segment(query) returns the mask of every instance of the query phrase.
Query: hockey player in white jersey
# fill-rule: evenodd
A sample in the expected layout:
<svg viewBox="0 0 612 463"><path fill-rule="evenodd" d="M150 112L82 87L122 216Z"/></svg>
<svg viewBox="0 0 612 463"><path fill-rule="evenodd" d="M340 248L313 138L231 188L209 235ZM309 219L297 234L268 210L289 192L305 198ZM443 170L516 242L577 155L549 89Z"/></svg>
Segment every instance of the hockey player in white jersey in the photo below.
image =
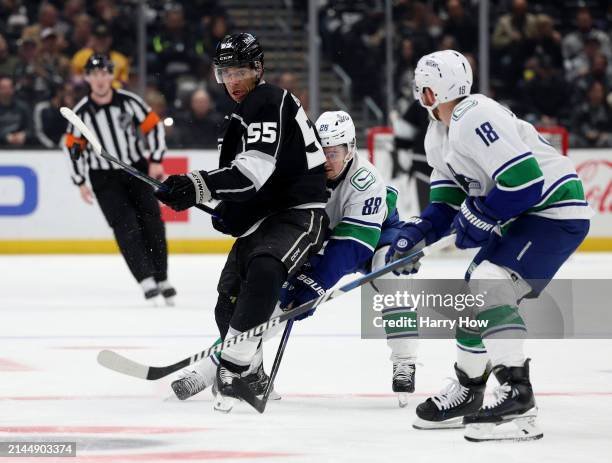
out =
<svg viewBox="0 0 612 463"><path fill-rule="evenodd" d="M535 421L537 410L529 375L529 361L522 350L527 328L517 308L523 298L537 297L562 265L586 237L592 212L585 199L582 184L571 161L557 152L533 127L493 100L481 94L471 95L472 71L464 56L452 49L428 54L420 59L415 70L415 93L432 118L425 140L427 160L432 167L430 203L420 216L410 219L393 243L387 259L395 260L439 239L453 227L456 231L456 245L460 248L481 248L466 273L471 292L486 294L485 305L471 315L487 323L480 331L456 330L457 360L455 368L458 379L440 393L417 406L417 429L434 429L466 426L465 438L473 441L510 439L515 440L537 439L543 436ZM495 391L495 403L483 406L483 396L491 367L500 385ZM409 273L417 270L412 263L403 270Z"/></svg>
<svg viewBox="0 0 612 463"><path fill-rule="evenodd" d="M318 297L334 285L345 275L356 272L369 272L384 265L387 250L403 224L400 220L395 206L398 193L393 187L386 187L377 169L365 159L357 155L354 124L349 114L343 111L330 111L322 114L315 124L326 156L327 187L331 195L325 209L331 221L324 250L310 260L306 266L284 285L279 302L279 310L298 305ZM400 406L406 406L408 394L414 392L415 368L417 349L416 328L388 328L387 335L393 365L392 390L397 393ZM183 400L203 390L213 382L218 360L212 355L182 373L180 378L172 382L172 387L178 397ZM261 367L262 351L260 347L250 369L251 374L247 378L252 386L263 392L268 379ZM382 318L399 316L415 318L415 312L405 307L386 308ZM283 328L279 327L263 335L267 339ZM278 393L273 392L270 399L279 399ZM309 317L314 312L308 312L298 319Z"/></svg>
<svg viewBox="0 0 612 463"><path fill-rule="evenodd" d="M324 248L285 284L281 292L280 307L285 309L302 304L321 295L336 284L343 276L357 272L368 273L385 265L385 256L391 243L403 225L395 207L398 193L394 188L386 186L379 172L370 162L357 154L354 124L349 114L343 111L327 111L317 119L316 126L326 157L327 188L331 195L325 208L330 221ZM392 390L397 393L400 407L406 406L408 394L414 392L415 380L415 365L417 350L417 328L388 328L385 323L388 344L392 351L391 358L393 365ZM409 307L386 308L382 313L383 319L399 317L416 318L416 313ZM303 319L313 314L313 309L297 319Z"/></svg>

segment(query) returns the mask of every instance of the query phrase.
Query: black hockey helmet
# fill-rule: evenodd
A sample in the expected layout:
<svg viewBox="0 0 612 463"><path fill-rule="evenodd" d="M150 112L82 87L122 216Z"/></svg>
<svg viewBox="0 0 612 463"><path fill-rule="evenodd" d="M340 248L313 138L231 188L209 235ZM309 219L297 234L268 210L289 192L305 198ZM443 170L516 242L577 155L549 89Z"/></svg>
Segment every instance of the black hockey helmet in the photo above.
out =
<svg viewBox="0 0 612 463"><path fill-rule="evenodd" d="M238 33L225 36L217 46L213 62L217 82L223 83L222 69L230 67L249 67L257 71L258 80L262 78L263 72L264 54L263 49L255 36L249 33Z"/></svg>
<svg viewBox="0 0 612 463"><path fill-rule="evenodd" d="M112 74L114 70L114 64L112 60L106 55L102 54L95 54L95 53L90 56L85 66L85 73L87 74L91 73L94 69L104 69Z"/></svg>

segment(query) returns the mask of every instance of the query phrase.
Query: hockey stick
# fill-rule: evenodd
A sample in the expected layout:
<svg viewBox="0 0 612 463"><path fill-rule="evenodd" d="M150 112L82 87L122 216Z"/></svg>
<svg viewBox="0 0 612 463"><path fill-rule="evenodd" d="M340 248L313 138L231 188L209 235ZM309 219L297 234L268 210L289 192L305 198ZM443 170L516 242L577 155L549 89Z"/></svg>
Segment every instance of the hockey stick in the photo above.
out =
<svg viewBox="0 0 612 463"><path fill-rule="evenodd" d="M411 261L434 253L446 247L454 241L454 235L449 235L424 248L352 281L337 289L329 291L321 297L307 302L244 332L225 340L221 343L210 347L192 356L170 365L159 367L145 365L127 358L111 350L103 350L99 352L97 359L102 366L126 375L148 380L157 380L194 363L213 354L258 335L266 331L298 316L328 301L339 297L348 292L395 270L399 269Z"/></svg>
<svg viewBox="0 0 612 463"><path fill-rule="evenodd" d="M270 374L269 380L264 393L261 399L257 398L248 384L242 377L234 378L232 385L233 389L238 393L239 397L247 402L260 413L264 412L270 395L273 388L274 381L279 369L294 321L294 319L290 319L287 323L280 342Z"/></svg>
<svg viewBox="0 0 612 463"><path fill-rule="evenodd" d="M104 159L119 167L133 176L147 183L156 189L167 190L166 186L158 180L142 172L130 165L119 159L114 157L104 150L96 136L74 112L69 107L60 107L60 114L79 130L92 146L95 153ZM198 204L195 207L212 215L216 215L214 209L204 205Z"/></svg>

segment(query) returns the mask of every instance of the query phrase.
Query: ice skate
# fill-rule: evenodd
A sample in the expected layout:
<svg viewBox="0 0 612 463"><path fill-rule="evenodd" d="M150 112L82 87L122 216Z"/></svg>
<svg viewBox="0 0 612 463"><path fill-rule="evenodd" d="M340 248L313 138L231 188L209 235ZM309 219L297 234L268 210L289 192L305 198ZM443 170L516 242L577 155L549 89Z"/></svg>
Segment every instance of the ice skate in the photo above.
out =
<svg viewBox="0 0 612 463"><path fill-rule="evenodd" d="M264 370L262 362L255 372L251 373L244 377L244 379L249 385L255 394L256 395L263 395L269 383L269 378L268 374ZM269 400L280 400L281 396L272 388L269 395Z"/></svg>
<svg viewBox="0 0 612 463"><path fill-rule="evenodd" d="M225 413L229 413L232 409L236 401L239 400L232 387L233 379L239 377L239 374L231 371L222 365L219 365L217 372L214 391L215 395L214 400L214 410Z"/></svg>
<svg viewBox="0 0 612 463"><path fill-rule="evenodd" d="M175 304L175 297L177 293L176 289L172 286L170 284L167 280L158 283L158 288L161 294L164 299L166 306L173 307Z"/></svg>
<svg viewBox="0 0 612 463"><path fill-rule="evenodd" d="M493 404L484 406L476 413L463 419L466 426L465 438L469 441L475 442L492 441L522 441L539 439L543 437L543 433L536 424L537 409L533 392L529 377L529 359L527 359L522 367L508 367L500 365L493 370L500 385L494 391L495 400Z"/></svg>
<svg viewBox="0 0 612 463"><path fill-rule="evenodd" d="M413 424L414 428L423 430L430 429L455 429L464 427L463 417L477 412L482 405L488 376L488 371L480 378L469 378L455 363L455 369L458 380L450 378L451 383L437 395L429 398L424 402L418 405L416 409L417 419Z"/></svg>
<svg viewBox="0 0 612 463"><path fill-rule="evenodd" d="M410 393L413 393L415 389L415 372L416 366L413 362L404 360L393 361L393 367L392 390L397 393L399 407L403 408L407 405Z"/></svg>
<svg viewBox="0 0 612 463"><path fill-rule="evenodd" d="M175 394L179 400L185 400L197 394L210 385L202 375L195 371L184 371L179 378L171 383L171 386Z"/></svg>

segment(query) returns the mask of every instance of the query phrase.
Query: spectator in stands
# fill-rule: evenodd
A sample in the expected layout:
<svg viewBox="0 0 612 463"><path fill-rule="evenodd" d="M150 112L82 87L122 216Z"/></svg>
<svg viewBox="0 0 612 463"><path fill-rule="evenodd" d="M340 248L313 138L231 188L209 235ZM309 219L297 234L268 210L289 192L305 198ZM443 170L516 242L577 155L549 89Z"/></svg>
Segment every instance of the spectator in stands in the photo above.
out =
<svg viewBox="0 0 612 463"><path fill-rule="evenodd" d="M16 0L2 0L0 10L0 29L9 43L16 41L21 35L22 30L28 24L29 20L26 6L21 4L21 2Z"/></svg>
<svg viewBox="0 0 612 463"><path fill-rule="evenodd" d="M217 45L229 32L229 28L226 16L221 15L219 16L212 16L204 31L204 37L203 42L204 48L204 52L210 56L214 55Z"/></svg>
<svg viewBox="0 0 612 463"><path fill-rule="evenodd" d="M113 87L120 88L129 80L129 62L126 56L119 52L111 48L113 40L107 25L100 23L94 29L91 41L91 46L83 48L74 55L71 63L73 75L79 79L83 79L85 65L90 56L95 53L108 55L115 65Z"/></svg>
<svg viewBox="0 0 612 463"><path fill-rule="evenodd" d="M454 37L458 45L458 51L464 52L473 52L477 51L478 37L478 27L472 16L466 13L461 1L459 0L448 0L446 3L448 18L444 24L443 34Z"/></svg>
<svg viewBox="0 0 612 463"><path fill-rule="evenodd" d="M292 72L283 72L280 76L277 83L278 86L285 89L290 92L299 99L306 112L308 112L308 106L309 102L308 93L305 89L300 86L298 80L297 76Z"/></svg>
<svg viewBox="0 0 612 463"><path fill-rule="evenodd" d="M204 51L202 40L194 40L194 35L186 23L182 6L178 4L167 5L164 17L163 28L153 36L152 43L153 59L149 61L150 71L159 73L159 87L169 101L173 101L175 96L175 80L181 76L192 75L196 69L198 60Z"/></svg>
<svg viewBox="0 0 612 463"><path fill-rule="evenodd" d="M8 44L3 35L0 34L0 75L5 75L14 76L15 72L18 62L18 58L10 53L8 46Z"/></svg>
<svg viewBox="0 0 612 463"><path fill-rule="evenodd" d="M610 38L606 33L593 27L593 20L590 11L587 7L582 7L577 10L576 17L576 23L578 30L570 33L565 36L562 41L562 48L567 70L571 72L574 68L574 62L584 51L587 46L587 41L591 41L596 40L600 46L600 50L610 62L612 59L612 48Z"/></svg>
<svg viewBox="0 0 612 463"><path fill-rule="evenodd" d="M90 16L86 14L80 14L73 18L72 26L73 26L68 37L67 49L64 52L69 56L73 56L80 50L88 46L92 36L92 20Z"/></svg>
<svg viewBox="0 0 612 463"><path fill-rule="evenodd" d="M114 50L126 56L133 56L135 53L135 33L136 29L135 24L135 16L134 6L130 5L133 2L123 1L117 4L116 0L95 0L92 16L103 22L108 28L112 37L114 38L113 46Z"/></svg>
<svg viewBox="0 0 612 463"><path fill-rule="evenodd" d="M74 86L70 83L66 83L62 85L54 87L53 91L53 95L51 99L42 101L35 106L33 115L34 129L35 135L39 143L45 147L50 148L57 148L61 146L61 140L67 129L67 121L61 114L59 110L63 105L72 108L76 103L75 99Z"/></svg>
<svg viewBox="0 0 612 463"><path fill-rule="evenodd" d="M498 71L498 76L504 83L506 90L512 88L519 78L523 65L527 58L531 40L535 39L537 31L537 19L535 15L528 12L528 5L527 0L513 0L510 13L501 16L496 24L491 42L497 64L493 69Z"/></svg>
<svg viewBox="0 0 612 463"><path fill-rule="evenodd" d="M564 65L561 44L561 35L554 27L554 23L551 17L545 14L541 14L536 17L537 28L535 36L532 43L532 51L529 53L533 56L536 55L538 56L547 55L550 59L552 66L557 69L562 70Z"/></svg>
<svg viewBox="0 0 612 463"><path fill-rule="evenodd" d="M37 42L40 40L41 32L45 29L58 27L59 17L59 13L56 7L52 3L44 2L40 6L38 12L38 22L23 29L21 37L23 39L32 39Z"/></svg>
<svg viewBox="0 0 612 463"><path fill-rule="evenodd" d="M24 102L15 97L14 85L12 79L8 76L0 76L0 146L12 148L22 147L27 143L31 141L32 131L30 110Z"/></svg>
<svg viewBox="0 0 612 463"><path fill-rule="evenodd" d="M605 90L602 84L597 81L593 81L587 92L587 100L576 108L573 109L574 115L570 140L573 147L612 147L612 133L610 123L612 119L612 114L605 98Z"/></svg>
<svg viewBox="0 0 612 463"><path fill-rule="evenodd" d="M400 93L400 95L410 101L413 99L413 92L414 70L419 57L415 55L414 45L412 40L409 38L402 38L400 45L400 50L399 57L395 69L395 76L394 81L395 87Z"/></svg>
<svg viewBox="0 0 612 463"><path fill-rule="evenodd" d="M417 57L431 52L435 49L436 39L440 34L441 31L437 24L439 20L424 3L417 2L406 4L402 15L399 19L399 32L402 36L411 38Z"/></svg>
<svg viewBox="0 0 612 463"><path fill-rule="evenodd" d="M574 95L572 100L576 103L581 103L586 97L587 92L593 82L597 81L603 84L604 89L612 89L612 69L606 57L602 53L598 52L592 57L590 68L588 72L577 77L572 83Z"/></svg>
<svg viewBox="0 0 612 463"><path fill-rule="evenodd" d="M559 123L559 118L567 113L568 99L569 90L558 68L553 67L551 58L545 54L539 57L532 57L527 62L523 80L519 82L519 102L516 112L522 115L524 119L536 125L555 125Z"/></svg>
<svg viewBox="0 0 612 463"><path fill-rule="evenodd" d="M602 53L602 49L600 40L596 34L591 34L584 39L584 48L571 59L565 60L566 76L569 81L573 81L588 74L596 55Z"/></svg>
<svg viewBox="0 0 612 463"><path fill-rule="evenodd" d="M36 41L32 37L18 40L18 62L15 69L14 80L17 97L26 102L31 107L33 107L38 98L36 87L36 59L38 46Z"/></svg>
<svg viewBox="0 0 612 463"><path fill-rule="evenodd" d="M216 148L218 143L218 136L219 126L222 120L221 115L212 109L210 96L207 91L203 89L197 89L192 95L190 101L190 108L189 112L186 116L179 118L176 122L177 139L181 146L187 148Z"/></svg>
<svg viewBox="0 0 612 463"><path fill-rule="evenodd" d="M35 62L37 80L36 87L38 98L45 99L51 98L52 88L61 84L65 80L69 78L70 72L70 61L59 52L58 35L54 29L48 28L42 30L40 42Z"/></svg>

